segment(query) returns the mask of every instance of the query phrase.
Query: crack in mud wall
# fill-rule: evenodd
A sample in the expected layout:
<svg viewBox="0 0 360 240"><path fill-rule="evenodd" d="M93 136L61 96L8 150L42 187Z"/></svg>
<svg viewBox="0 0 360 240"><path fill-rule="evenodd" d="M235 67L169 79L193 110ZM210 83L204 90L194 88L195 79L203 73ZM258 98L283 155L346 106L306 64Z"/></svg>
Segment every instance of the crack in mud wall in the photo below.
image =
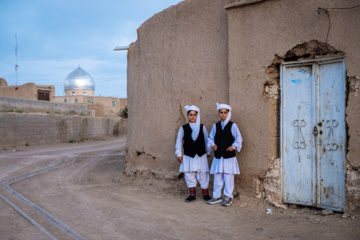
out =
<svg viewBox="0 0 360 240"><path fill-rule="evenodd" d="M350 93L352 93L356 96L354 97L358 97L359 93L359 88L360 84L359 77L357 76L347 76L347 80L349 84L349 89Z"/></svg>
<svg viewBox="0 0 360 240"><path fill-rule="evenodd" d="M346 176L345 180L346 194L346 202L347 212L352 213L358 213L360 209L360 168L357 168L353 167L347 160L346 167Z"/></svg>
<svg viewBox="0 0 360 240"><path fill-rule="evenodd" d="M346 211L351 214L359 213L360 207L360 164L359 157L356 151L358 149L358 145L356 139L359 138L359 132L355 129L358 124L358 119L355 117L353 117L354 111L357 107L353 106L359 102L359 88L360 82L358 76L353 76L347 75L347 83L346 110L346 119L347 145L345 177L345 191L346 207ZM355 142L355 147L353 142Z"/></svg>
<svg viewBox="0 0 360 240"><path fill-rule="evenodd" d="M274 160L272 165L268 172L266 173L264 181L264 197L266 201L272 204L277 207L285 209L287 209L287 206L282 202L281 185L281 160L282 159L278 158Z"/></svg>

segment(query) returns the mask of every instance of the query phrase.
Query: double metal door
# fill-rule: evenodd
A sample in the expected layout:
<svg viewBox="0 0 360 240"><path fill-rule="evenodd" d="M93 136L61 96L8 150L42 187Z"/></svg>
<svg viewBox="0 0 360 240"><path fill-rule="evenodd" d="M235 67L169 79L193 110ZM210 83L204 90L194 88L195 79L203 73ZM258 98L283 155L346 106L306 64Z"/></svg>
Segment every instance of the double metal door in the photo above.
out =
<svg viewBox="0 0 360 240"><path fill-rule="evenodd" d="M313 206L341 211L345 211L345 174L344 170L346 142L345 119L345 67L343 59L325 59L313 61L307 61L283 64L281 68L281 145L282 171L282 193L283 201L288 203Z"/></svg>

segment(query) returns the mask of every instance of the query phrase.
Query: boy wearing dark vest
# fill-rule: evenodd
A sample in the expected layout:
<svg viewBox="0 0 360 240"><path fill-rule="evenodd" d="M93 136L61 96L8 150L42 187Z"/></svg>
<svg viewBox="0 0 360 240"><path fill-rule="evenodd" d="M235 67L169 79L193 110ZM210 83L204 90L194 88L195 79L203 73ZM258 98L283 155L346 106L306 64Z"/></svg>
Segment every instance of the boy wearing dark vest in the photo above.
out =
<svg viewBox="0 0 360 240"><path fill-rule="evenodd" d="M233 196L232 194L234 189L234 174L240 174L240 172L235 152L235 150L240 152L243 140L240 132L236 124L230 121L232 108L229 105L217 103L217 109L221 121L214 124L210 133L208 143L208 148L212 148L214 151L214 157L211 168L210 173L214 175L214 181L213 198L207 202L210 204L222 203L223 206L230 206L232 202ZM224 201L221 197L221 192L224 185L224 194L225 196Z"/></svg>
<svg viewBox="0 0 360 240"><path fill-rule="evenodd" d="M206 153L211 151L211 149L206 150L206 147L208 139L208 133L204 125L200 124L200 109L193 105L191 106L185 106L189 123L182 126L179 130L176 143L176 154L179 162L181 163L179 171L180 172L184 173L187 186L190 191L190 196L184 200L190 202L196 199L196 192L197 180L202 188L203 197L206 202L212 198L208 195L209 173L209 167ZM184 150L184 154L182 154L182 146Z"/></svg>

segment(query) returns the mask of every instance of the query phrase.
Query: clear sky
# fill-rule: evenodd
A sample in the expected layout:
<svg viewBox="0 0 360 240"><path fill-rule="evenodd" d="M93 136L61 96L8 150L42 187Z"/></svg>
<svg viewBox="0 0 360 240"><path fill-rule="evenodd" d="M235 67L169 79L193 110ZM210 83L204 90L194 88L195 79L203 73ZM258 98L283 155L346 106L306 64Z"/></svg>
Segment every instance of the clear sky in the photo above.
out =
<svg viewBox="0 0 360 240"><path fill-rule="evenodd" d="M15 34L17 35L18 73L18 86L31 81L40 85L55 85L56 96L64 96L64 80L69 73L76 69L79 65L96 80L95 95L100 96L126 97L126 81L127 51L113 51L114 47L128 45L137 39L136 29L144 22L155 14L171 6L181 2L181 0L0 0L0 78L6 79L9 85L15 85Z"/></svg>

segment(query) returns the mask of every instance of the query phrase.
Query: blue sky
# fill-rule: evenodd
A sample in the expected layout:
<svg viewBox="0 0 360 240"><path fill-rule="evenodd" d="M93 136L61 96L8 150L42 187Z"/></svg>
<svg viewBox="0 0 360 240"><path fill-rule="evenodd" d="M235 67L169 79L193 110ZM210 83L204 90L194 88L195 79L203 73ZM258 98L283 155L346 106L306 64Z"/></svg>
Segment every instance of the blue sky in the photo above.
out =
<svg viewBox="0 0 360 240"><path fill-rule="evenodd" d="M66 0L0 0L0 77L6 79L9 85L15 85L15 34L17 35L18 49L18 86L31 81L41 85L55 85L56 96L64 96L64 80L69 73L76 69L79 65L93 77L96 83L95 94L103 96L126 97L126 81L127 51L113 51L115 46L129 45L137 39L136 30L142 23L155 14L171 6L181 2L180 0Z"/></svg>

